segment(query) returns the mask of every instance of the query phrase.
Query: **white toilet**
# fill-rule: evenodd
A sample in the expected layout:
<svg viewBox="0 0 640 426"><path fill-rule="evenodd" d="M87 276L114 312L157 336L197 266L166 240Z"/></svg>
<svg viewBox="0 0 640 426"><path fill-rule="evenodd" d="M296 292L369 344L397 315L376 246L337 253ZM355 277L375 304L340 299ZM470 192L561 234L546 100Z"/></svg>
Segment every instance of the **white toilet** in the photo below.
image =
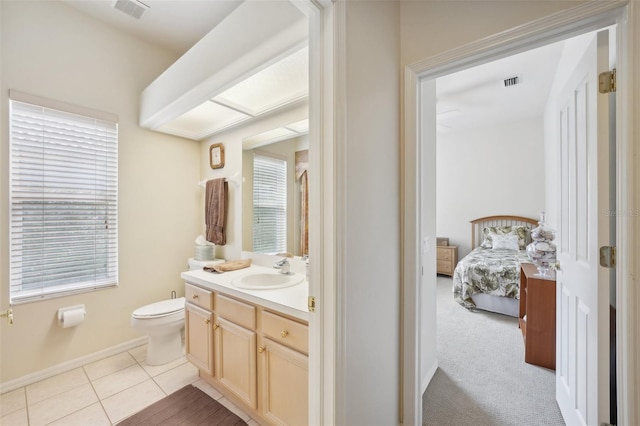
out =
<svg viewBox="0 0 640 426"><path fill-rule="evenodd" d="M135 309L131 316L131 326L149 337L147 349L146 364L151 365L162 365L175 360L183 356L183 349L181 332L185 323L185 297L160 301Z"/></svg>

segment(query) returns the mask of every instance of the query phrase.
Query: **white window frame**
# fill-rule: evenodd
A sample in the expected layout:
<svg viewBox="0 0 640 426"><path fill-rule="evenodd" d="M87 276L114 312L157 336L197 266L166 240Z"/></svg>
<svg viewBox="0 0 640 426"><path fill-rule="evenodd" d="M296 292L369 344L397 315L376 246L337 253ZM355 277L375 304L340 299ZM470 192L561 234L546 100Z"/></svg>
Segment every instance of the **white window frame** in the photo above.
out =
<svg viewBox="0 0 640 426"><path fill-rule="evenodd" d="M268 253L274 254L287 251L287 192L288 184L287 167L287 162L286 158L274 154L261 151L254 151L253 166L253 214L252 232L253 252ZM274 229L267 231L270 236L264 239L269 242L273 242L273 246L266 246L264 242L260 243L260 232L257 232L260 206L266 202L274 209L282 209L281 215L270 218L277 220L273 225ZM260 189L260 185L256 185L256 180L258 173L256 173L256 160L266 162L271 162L274 167L272 179L272 187L264 189L263 193L257 193ZM280 168L279 172L281 176L277 176L276 166ZM273 234L277 234L274 240Z"/></svg>
<svg viewBox="0 0 640 426"><path fill-rule="evenodd" d="M43 98L11 90L9 94L10 152L9 193L10 301L12 305L84 292L118 285L118 116ZM34 210L23 207L29 203L41 206L42 214L34 216L37 226L28 225L27 214L33 214ZM31 237L31 253L27 257L25 247L30 233L38 237ZM39 161L36 156L41 154L43 161ZM27 273L31 282L25 283Z"/></svg>

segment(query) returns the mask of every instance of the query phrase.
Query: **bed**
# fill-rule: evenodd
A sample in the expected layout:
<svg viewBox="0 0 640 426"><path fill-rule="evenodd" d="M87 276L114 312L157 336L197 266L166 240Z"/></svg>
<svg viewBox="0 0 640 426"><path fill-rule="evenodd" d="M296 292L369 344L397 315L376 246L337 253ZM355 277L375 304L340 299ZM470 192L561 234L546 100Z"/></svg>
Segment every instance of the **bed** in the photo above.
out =
<svg viewBox="0 0 640 426"><path fill-rule="evenodd" d="M530 241L530 232L537 224L538 220L519 216L505 216L482 217L471 221L472 228L471 241L472 251L457 263L453 276L453 293L455 301L470 311L484 310L517 317L519 309L519 294L520 264L529 261L525 251L527 245Z"/></svg>

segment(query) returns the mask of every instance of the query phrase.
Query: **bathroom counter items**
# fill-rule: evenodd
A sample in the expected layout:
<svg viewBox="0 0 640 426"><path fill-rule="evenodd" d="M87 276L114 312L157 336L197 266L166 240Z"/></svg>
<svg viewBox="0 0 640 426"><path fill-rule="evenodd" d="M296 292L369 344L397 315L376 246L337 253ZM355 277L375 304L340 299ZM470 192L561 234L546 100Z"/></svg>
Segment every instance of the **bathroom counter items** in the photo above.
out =
<svg viewBox="0 0 640 426"><path fill-rule="evenodd" d="M242 276L261 273L270 274L279 274L274 268L260 266L253 264L247 268L216 274L202 270L194 270L183 272L180 277L184 280L213 291L248 301L274 310L304 321L308 321L308 308L307 304L308 292L308 285L306 281L300 284L284 288L252 290L239 288L233 285L231 281Z"/></svg>
<svg viewBox="0 0 640 426"><path fill-rule="evenodd" d="M226 261L210 265L203 267L203 270L214 273L220 273L232 271L246 268L250 266L253 260L250 259L240 259L238 260Z"/></svg>

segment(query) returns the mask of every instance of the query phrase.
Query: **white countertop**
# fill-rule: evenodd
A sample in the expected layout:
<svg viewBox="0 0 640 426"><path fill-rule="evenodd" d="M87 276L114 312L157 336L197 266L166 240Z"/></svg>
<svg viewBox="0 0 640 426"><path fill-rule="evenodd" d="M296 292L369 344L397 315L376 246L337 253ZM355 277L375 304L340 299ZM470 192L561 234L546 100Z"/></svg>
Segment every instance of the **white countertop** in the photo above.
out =
<svg viewBox="0 0 640 426"><path fill-rule="evenodd" d="M308 308L307 304L308 294L308 284L306 280L299 284L289 287L274 289L256 290L242 289L234 286L231 282L234 278L257 273L268 273L279 274L280 272L274 268L252 265L247 268L221 273L214 273L201 270L192 270L181 273L181 278L190 283L210 290L245 300L252 303L283 313L304 321L308 321Z"/></svg>

